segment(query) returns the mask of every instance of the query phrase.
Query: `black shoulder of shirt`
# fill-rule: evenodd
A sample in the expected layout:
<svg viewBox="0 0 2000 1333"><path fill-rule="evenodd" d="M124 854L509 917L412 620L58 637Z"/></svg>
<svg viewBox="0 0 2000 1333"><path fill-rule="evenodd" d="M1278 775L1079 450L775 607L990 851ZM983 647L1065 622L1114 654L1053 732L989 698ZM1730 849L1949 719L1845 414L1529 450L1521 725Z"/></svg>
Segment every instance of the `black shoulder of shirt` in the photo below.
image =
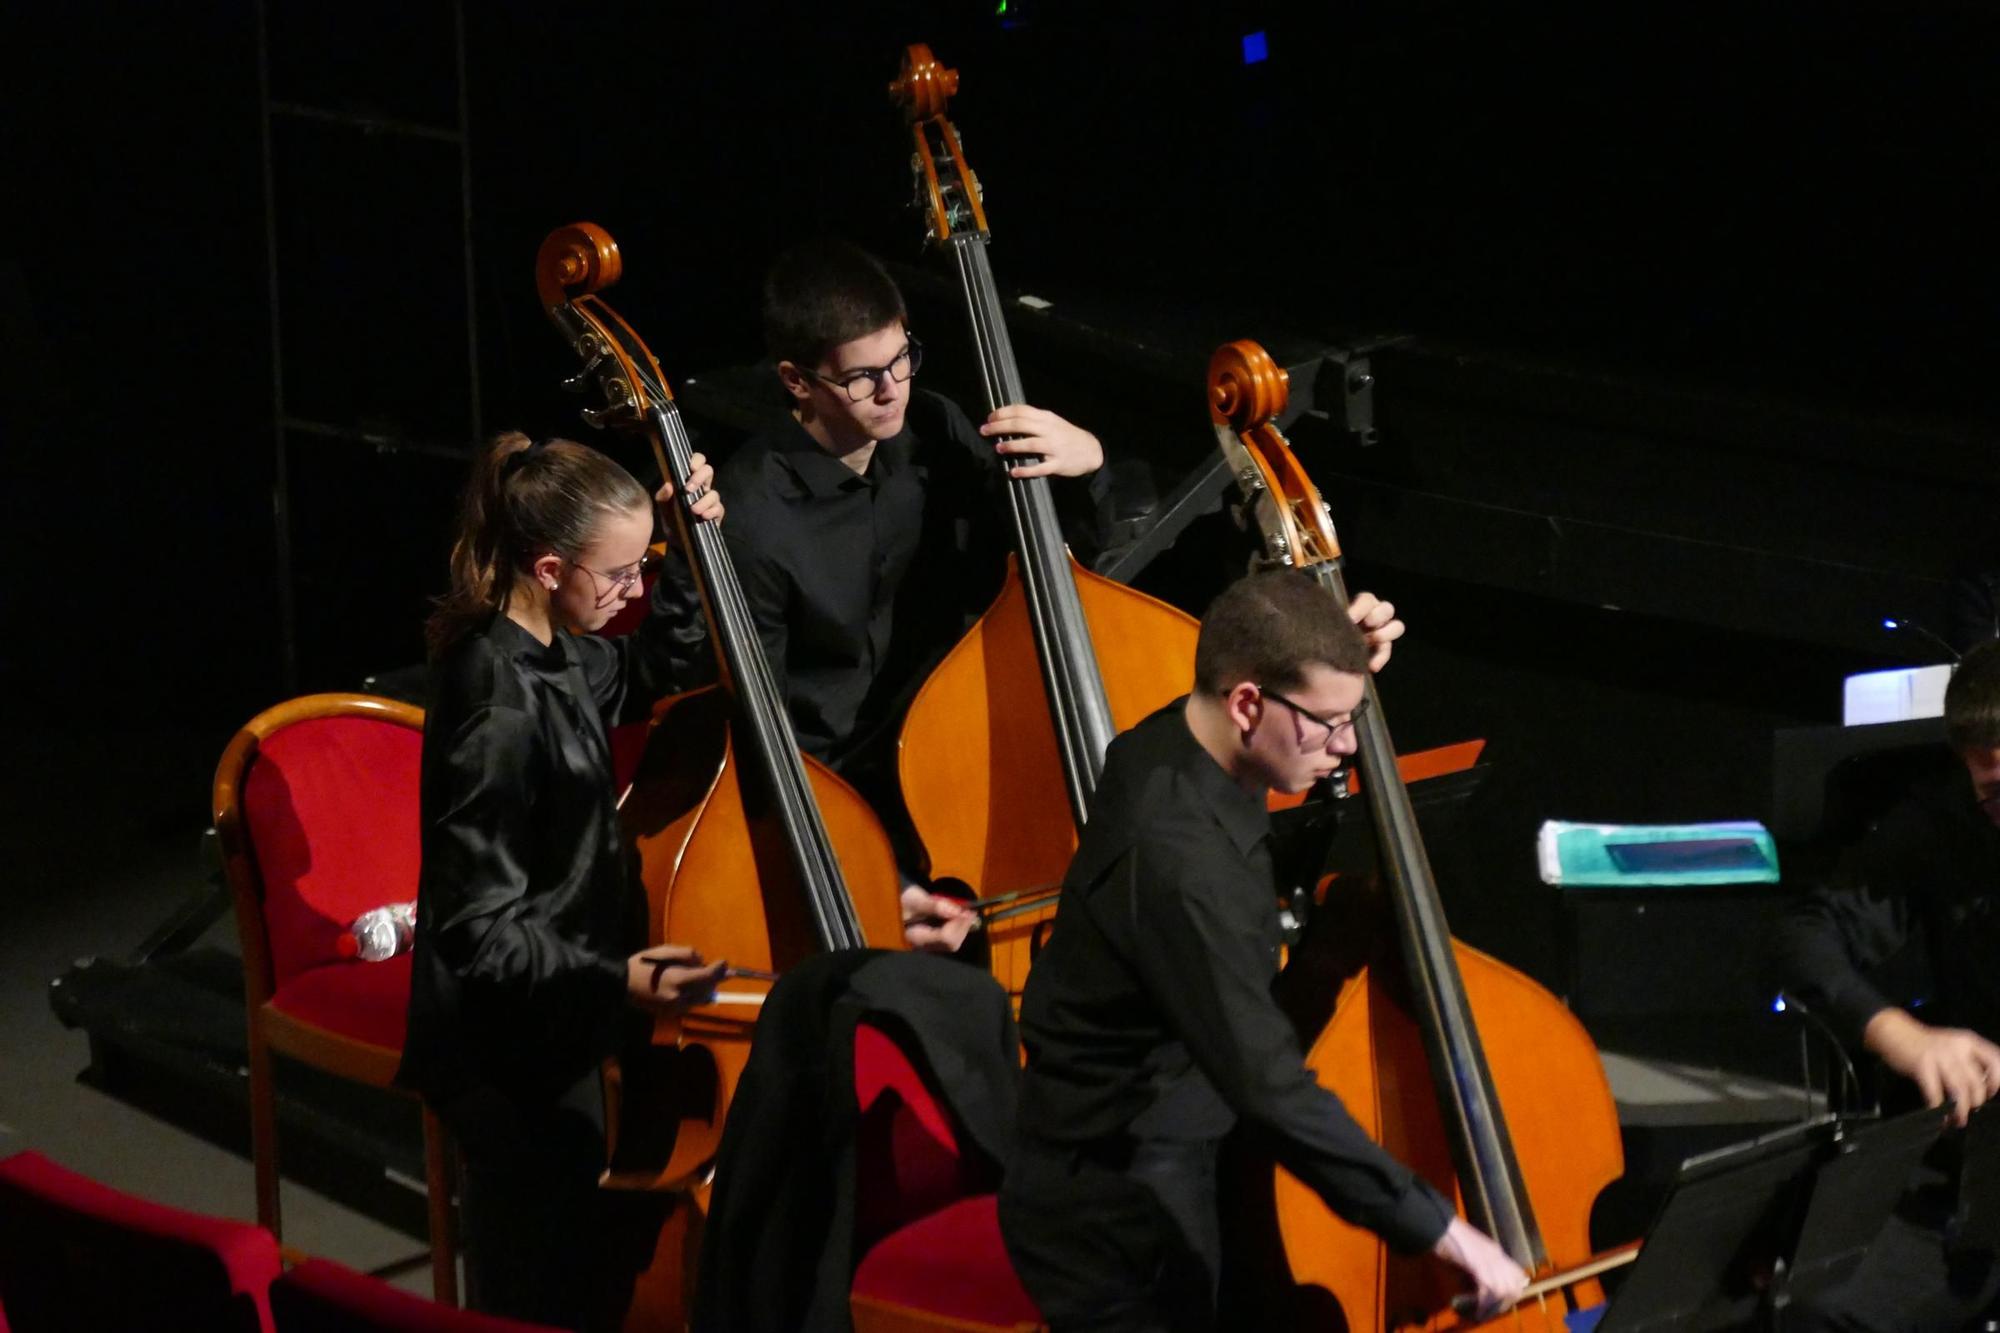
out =
<svg viewBox="0 0 2000 1333"><path fill-rule="evenodd" d="M1269 819L1263 801L1239 787L1200 745L1186 725L1183 698L1164 707L1112 741L1090 829L1102 828L1118 846L1098 845L1091 861L1104 863L1156 827L1178 844L1191 816L1212 818L1240 854L1246 854L1269 832Z"/></svg>
<svg viewBox="0 0 2000 1333"><path fill-rule="evenodd" d="M544 646L502 614L496 613L486 624L467 633L445 653L433 672L428 710L434 714L441 709L461 715L486 707L531 708L525 681L529 673L558 674L566 668L565 646L558 642Z"/></svg>

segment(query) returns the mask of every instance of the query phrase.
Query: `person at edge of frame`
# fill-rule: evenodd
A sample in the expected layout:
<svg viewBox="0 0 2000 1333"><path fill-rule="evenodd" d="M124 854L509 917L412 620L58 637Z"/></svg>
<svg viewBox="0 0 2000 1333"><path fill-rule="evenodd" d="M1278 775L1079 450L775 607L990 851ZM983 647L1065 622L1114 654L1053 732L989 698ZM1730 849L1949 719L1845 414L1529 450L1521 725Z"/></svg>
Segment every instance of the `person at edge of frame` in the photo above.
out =
<svg viewBox="0 0 2000 1333"><path fill-rule="evenodd" d="M1842 858L1827 881L1797 901L1782 919L1772 941L1777 973L1789 995L1830 1024L1845 1046L1871 1054L1900 1078L1888 1101L1951 1107L1952 1123L1961 1127L2000 1091L2000 807L2000 641L1988 641L1967 651L1948 684L1943 710L1947 741L1961 763L1914 788ZM2000 1315L2000 1256L1956 1241L1950 1224L1958 1208L1958 1158L1963 1136L1947 1132L1913 1175L1896 1207L1854 1274L1788 1310L1788 1330L1945 1330L1971 1326ZM1933 992L1917 1013L1891 1000L1869 973L1913 949L1921 952ZM2000 1199L1981 1200L1975 1206L2000 1208Z"/></svg>
<svg viewBox="0 0 2000 1333"><path fill-rule="evenodd" d="M801 747L849 780L881 815L905 872L904 915L914 945L945 953L958 949L977 918L955 900L918 887L922 856L904 810L894 763L896 738L912 695L997 592L1011 543L1004 526L1006 477L1051 476L1067 536L1085 550L1095 545L1099 479L1104 454L1097 437L1048 410L1026 405L1002 407L976 426L954 402L915 383L925 357L895 282L877 261L850 243L821 239L786 250L769 268L761 294L765 338L788 414L744 442L721 466L719 485L732 504L726 539ZM691 602L693 590L678 576L679 596Z"/></svg>
<svg viewBox="0 0 2000 1333"><path fill-rule="evenodd" d="M1372 646L1315 579L1285 570L1249 575L1220 594L1200 626L1193 691L1112 742L1094 807L1062 887L1055 927L1026 983L1020 1023L1027 1054L1014 1155L999 1195L999 1219L1009 1256L1054 1331L1214 1329L1221 1242L1215 1170L1220 1141L1239 1120L1264 1133L1281 1163L1343 1216L1405 1251L1430 1250L1467 1274L1483 1318L1507 1308L1524 1290L1528 1276L1491 1239L1464 1221L1445 1198L1371 1140L1307 1068L1292 1027L1272 996L1281 936L1266 794L1305 790L1356 750L1355 721L1364 704L1364 673L1382 666L1401 625L1384 603L1355 608L1382 620Z"/></svg>

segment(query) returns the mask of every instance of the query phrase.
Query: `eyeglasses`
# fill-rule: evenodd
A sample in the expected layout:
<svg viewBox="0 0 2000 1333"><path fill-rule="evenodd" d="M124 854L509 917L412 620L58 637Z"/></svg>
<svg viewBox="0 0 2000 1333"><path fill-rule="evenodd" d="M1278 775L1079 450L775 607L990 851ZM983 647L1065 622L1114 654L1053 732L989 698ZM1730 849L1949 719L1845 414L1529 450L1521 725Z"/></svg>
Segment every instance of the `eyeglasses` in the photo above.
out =
<svg viewBox="0 0 2000 1333"><path fill-rule="evenodd" d="M613 572L599 571L570 559L568 563L592 576L595 608L602 609L611 605L640 582L646 571L654 565L654 556L650 552L634 564ZM598 593L596 583L597 579L603 579L610 585L609 589Z"/></svg>
<svg viewBox="0 0 2000 1333"><path fill-rule="evenodd" d="M1290 710L1295 717L1324 730L1326 734L1316 743L1309 742L1307 738L1310 734L1299 721L1295 723L1300 749L1309 752L1316 749L1332 751L1335 740L1343 734L1352 735L1359 720L1366 715L1370 701L1364 696L1343 720L1335 721L1324 719L1283 695L1259 686L1260 693Z"/></svg>
<svg viewBox="0 0 2000 1333"><path fill-rule="evenodd" d="M861 402L882 393L886 379L899 383L907 382L919 370L922 360L923 345L911 335L900 353L888 365L877 368L859 368L844 372L836 379L811 370L806 373L833 387L843 390L851 402Z"/></svg>

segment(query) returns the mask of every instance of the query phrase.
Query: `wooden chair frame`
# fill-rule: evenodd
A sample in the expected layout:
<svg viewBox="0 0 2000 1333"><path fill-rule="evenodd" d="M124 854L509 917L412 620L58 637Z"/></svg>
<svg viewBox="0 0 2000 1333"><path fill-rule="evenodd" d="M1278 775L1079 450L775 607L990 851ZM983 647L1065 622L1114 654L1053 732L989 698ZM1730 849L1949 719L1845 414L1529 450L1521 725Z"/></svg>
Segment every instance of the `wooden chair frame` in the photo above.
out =
<svg viewBox="0 0 2000 1333"><path fill-rule="evenodd" d="M1029 1322L996 1324L941 1315L872 1296L851 1294L849 1300L850 1313L856 1333L1048 1333L1048 1324Z"/></svg>
<svg viewBox="0 0 2000 1333"><path fill-rule="evenodd" d="M252 1143L258 1223L282 1237L273 1064L274 1052L369 1086L391 1090L402 1052L351 1038L296 1019L271 1006L274 979L264 915L264 884L240 809L243 786L265 740L294 724L326 718L355 717L391 723L422 733L424 710L406 703L360 693L324 693L300 697L267 709L246 723L230 741L219 763L212 789L212 812L235 905L244 969ZM422 1105L433 1291L437 1301L457 1305L456 1249L453 1240L448 1138L430 1106Z"/></svg>

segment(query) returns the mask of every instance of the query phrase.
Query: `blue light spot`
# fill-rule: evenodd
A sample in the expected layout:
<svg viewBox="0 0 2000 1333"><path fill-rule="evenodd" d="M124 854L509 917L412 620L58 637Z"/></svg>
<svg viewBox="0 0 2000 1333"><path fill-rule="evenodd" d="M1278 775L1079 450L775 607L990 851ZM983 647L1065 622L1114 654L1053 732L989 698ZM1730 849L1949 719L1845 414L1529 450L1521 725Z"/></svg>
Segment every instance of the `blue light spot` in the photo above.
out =
<svg viewBox="0 0 2000 1333"><path fill-rule="evenodd" d="M1787 1009L1787 1005L1784 997L1782 994L1774 998L1771 1008L1773 1013L1784 1013Z"/></svg>
<svg viewBox="0 0 2000 1333"><path fill-rule="evenodd" d="M1265 61L1268 57L1268 46L1266 33L1262 30L1246 34L1241 39L1243 64L1249 65Z"/></svg>
<svg viewBox="0 0 2000 1333"><path fill-rule="evenodd" d="M1891 630L1896 630L1900 628L1900 622L1895 618L1889 617L1883 619L1882 624L1884 629Z"/></svg>

